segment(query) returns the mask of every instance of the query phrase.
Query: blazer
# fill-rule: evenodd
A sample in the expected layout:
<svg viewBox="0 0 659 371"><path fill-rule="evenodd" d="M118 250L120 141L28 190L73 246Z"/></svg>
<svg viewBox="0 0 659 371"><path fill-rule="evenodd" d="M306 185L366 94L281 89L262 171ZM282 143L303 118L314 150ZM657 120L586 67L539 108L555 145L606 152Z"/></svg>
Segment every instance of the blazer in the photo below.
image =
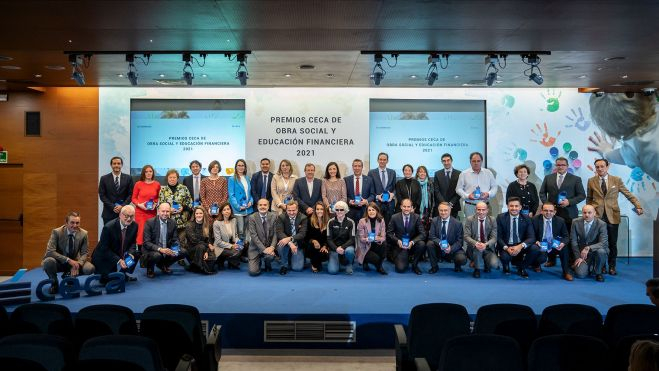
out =
<svg viewBox="0 0 659 371"><path fill-rule="evenodd" d="M605 196L601 189L601 178L598 176L591 177L588 181L587 186L587 192L586 203L595 207L597 215L601 218L605 212L610 224L620 224L620 210L618 202L618 196L620 192L638 209L642 207L639 201L625 186L620 177L615 176L608 174L607 192Z"/></svg>
<svg viewBox="0 0 659 371"><path fill-rule="evenodd" d="M578 258L582 249L587 246L593 251L604 249L608 252L608 239L606 227L606 223L599 219L595 218L587 236L585 233L585 222L582 216L574 220L571 226L570 241L574 258Z"/></svg>
<svg viewBox="0 0 659 371"><path fill-rule="evenodd" d="M368 176L372 179L375 189L374 188L375 195L379 195L386 191L394 193L395 188L396 176L396 172L392 169L386 168L387 177L388 177L386 185L383 185L380 176L380 171L379 166L378 168L372 169L368 172Z"/></svg>
<svg viewBox="0 0 659 371"><path fill-rule="evenodd" d="M565 244L565 246L569 246L569 233L564 219L560 217L555 215L552 219L552 232L554 240L558 237L560 238L560 242ZM544 223L545 225L544 216L540 214L532 218L532 222L536 241L541 241L544 236Z"/></svg>
<svg viewBox="0 0 659 371"><path fill-rule="evenodd" d="M68 247L68 233L66 225L53 229L49 240L44 258L51 257L61 264L65 264L68 258L76 260L83 266L87 259L88 245L88 232L82 228L75 233L73 246L73 250L67 253Z"/></svg>
<svg viewBox="0 0 659 371"><path fill-rule="evenodd" d="M416 245L417 242L425 240L426 236L425 230L421 222L421 219L419 215L411 212L409 216L410 217L407 231L404 229L404 221L402 212L398 212L392 216L387 228L387 236L390 242L397 245L398 241L402 239L403 235L407 232L412 242L413 241Z"/></svg>
<svg viewBox="0 0 659 371"><path fill-rule="evenodd" d="M121 173L119 191L116 190L114 184L114 177L112 173L108 173L100 178L98 190L99 198L103 204L102 218L109 221L109 219L117 218L118 214L113 211L115 203L119 203L123 206L130 204L134 185L133 178L127 174Z"/></svg>
<svg viewBox="0 0 659 371"><path fill-rule="evenodd" d="M245 189L241 181L235 179L232 175L228 180L228 199L234 214L239 215L245 216L251 214L254 210L253 206L254 202L251 191L251 183L250 178L246 176L247 185L247 189ZM241 204L241 200L245 200L246 203L251 203L252 205L244 210L240 211Z"/></svg>
<svg viewBox="0 0 659 371"><path fill-rule="evenodd" d="M569 205L565 208L570 218L573 219L578 216L578 210L577 205L586 198L586 194L584 190L581 178L569 173L566 174L560 189L557 186L557 172L544 177L539 193L540 199L542 203L549 201L557 205L559 192L565 191ZM557 206L557 209L561 209L563 207Z"/></svg>
<svg viewBox="0 0 659 371"><path fill-rule="evenodd" d="M375 189L373 181L371 177L362 173L361 179L360 188L361 197L371 203L375 198ZM348 204L350 200L354 201L355 195L354 181L355 175L345 176L344 179L346 186Z"/></svg>
<svg viewBox="0 0 659 371"><path fill-rule="evenodd" d="M453 204L453 209L458 211L461 210L460 201L460 196L456 193L456 189L460 171L455 169L454 168L451 172L450 178L447 186L446 181L445 169L442 169L435 172L434 177L434 196L435 204L438 205L442 202L449 202ZM433 214L436 215L436 209Z"/></svg>
<svg viewBox="0 0 659 371"><path fill-rule="evenodd" d="M362 264L366 254L370 248L372 243L380 244L386 241L386 223L384 219L376 220L375 225L375 240L372 242L368 242L368 234L372 232L370 220L366 218L363 218L359 220L357 227L357 241L356 256L359 263Z"/></svg>
<svg viewBox="0 0 659 371"><path fill-rule="evenodd" d="M463 235L464 243L464 247L467 249L475 246L476 243L480 242L479 227L480 222L478 219L477 215L473 215L466 218L464 225ZM485 230L485 235L487 248L493 251L495 250L497 239L497 224L495 218L491 216L486 216L483 223Z"/></svg>
<svg viewBox="0 0 659 371"><path fill-rule="evenodd" d="M263 173L260 171L252 175L250 183L250 191L253 199L256 203L261 197L263 186ZM271 185L274 174L270 172L268 174L268 181L266 185L266 199L270 202L272 202Z"/></svg>
<svg viewBox="0 0 659 371"><path fill-rule="evenodd" d="M259 212L256 212L248 217L248 222L247 232L250 238L250 242L249 246L248 255L250 258L254 258L263 252L266 248L271 246L276 247L277 241L275 230L276 219L277 219L276 213L272 212L267 212L266 217L267 229L264 229Z"/></svg>
<svg viewBox="0 0 659 371"><path fill-rule="evenodd" d="M454 217L449 217L447 236L447 240L450 246L451 253L455 252L463 248L464 231L462 223ZM434 242L437 246L441 246L441 239L442 221L441 217L433 217L431 224L428 239Z"/></svg>
<svg viewBox="0 0 659 371"><path fill-rule="evenodd" d="M147 220L144 225L143 246L146 251L155 252L162 247L171 248L174 244L179 243L176 222L170 218L166 220L167 227L166 240L167 241L166 246L160 246L160 218L157 216Z"/></svg>
<svg viewBox="0 0 659 371"><path fill-rule="evenodd" d="M138 230L137 222L133 222L127 226L123 246L121 243L121 223L119 218L112 220L104 225L97 245L92 254L92 262L95 267L98 274L106 274L116 271L116 265L119 260L123 259L125 252L135 257L136 249L136 242Z"/></svg>
<svg viewBox="0 0 659 371"><path fill-rule="evenodd" d="M189 175L184 178L182 184L187 187L188 190L194 202L194 177L193 175ZM203 175L199 174L201 175L199 185L201 189L201 180L202 180L208 176Z"/></svg>
<svg viewBox="0 0 659 371"><path fill-rule="evenodd" d="M313 187L312 194L313 195L309 196L309 191L306 177L296 179L294 184L293 191L294 198L298 201L299 207L300 212L305 213L307 208L314 208L315 203L322 200L321 190L322 186L322 180L315 178L313 180Z"/></svg>
<svg viewBox="0 0 659 371"><path fill-rule="evenodd" d="M510 215L507 211L498 215L496 219L497 225L497 248L502 250L504 246L509 246L511 224ZM519 243L524 243L528 245L534 244L536 240L531 219L527 216L523 215L520 213L518 217L518 231Z"/></svg>
<svg viewBox="0 0 659 371"><path fill-rule="evenodd" d="M292 233L292 228L289 217L287 213L283 213L276 217L275 227L275 231L277 240L278 241L287 237L291 237ZM306 216L299 212L298 213L295 219L296 230L296 234L292 236L295 244L298 246L302 246L303 241L306 235L306 231L308 225Z"/></svg>
<svg viewBox="0 0 659 371"><path fill-rule="evenodd" d="M229 224L231 225L232 233L229 230L225 224L224 221L219 219L214 221L213 226L213 233L215 238L214 243L214 252L218 258L224 249L229 249L233 248L235 243L239 240L237 224L237 218L231 218Z"/></svg>
<svg viewBox="0 0 659 371"><path fill-rule="evenodd" d="M419 208L421 201L422 196L421 193L421 187L419 183L416 179L412 178L409 189L408 188L405 179L398 180L395 184L395 188L396 210L400 212L400 204L403 199L408 198L412 200L412 204L414 208L414 213L419 213Z"/></svg>

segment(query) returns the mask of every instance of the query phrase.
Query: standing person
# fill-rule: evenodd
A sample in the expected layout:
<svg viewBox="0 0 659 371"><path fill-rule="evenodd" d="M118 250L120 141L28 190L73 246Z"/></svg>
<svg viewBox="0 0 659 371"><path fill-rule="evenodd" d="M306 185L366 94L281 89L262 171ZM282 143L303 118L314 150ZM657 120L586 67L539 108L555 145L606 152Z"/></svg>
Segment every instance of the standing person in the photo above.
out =
<svg viewBox="0 0 659 371"><path fill-rule="evenodd" d="M373 182L371 178L363 173L363 161L359 159L355 159L352 163L353 174L344 178L346 185L346 192L349 208L348 217L357 222L365 213L367 205L375 199Z"/></svg>
<svg viewBox="0 0 659 371"><path fill-rule="evenodd" d="M572 220L578 216L578 210L577 205L586 198L586 194L584 190L581 177L568 173L568 160L563 157L558 157L555 161L556 173L547 175L543 180L539 193L540 200L543 204L547 201L554 202L557 206L556 215L564 219L568 230L571 230L571 226ZM544 267L550 267L555 265L556 259L556 254L553 250L548 256L548 260Z"/></svg>
<svg viewBox="0 0 659 371"><path fill-rule="evenodd" d="M272 204L271 209L279 215L285 212L287 204L294 200L293 190L296 177L292 172L293 169L290 161L285 159L280 161L278 172L273 177L271 188L272 200Z"/></svg>
<svg viewBox="0 0 659 371"><path fill-rule="evenodd" d="M302 247L307 231L307 219L298 209L297 201L293 200L286 205L286 212L279 215L276 220L275 225L275 230L277 237L277 249L281 262L280 275L287 275L290 263L291 270L298 271L303 270L305 258Z"/></svg>
<svg viewBox="0 0 659 371"><path fill-rule="evenodd" d="M127 281L136 281L135 277L129 276L125 273L133 273L138 259L136 245L138 229L137 223L134 222L136 211L132 205L125 205L121 210L119 214L119 218L112 220L104 225L97 245L92 254L92 262L95 267L96 273L101 275L101 282L107 282L109 274L117 271L117 266L124 273ZM130 265L125 262L129 258L134 262Z"/></svg>
<svg viewBox="0 0 659 371"><path fill-rule="evenodd" d="M394 214L387 228L387 234L388 240L395 264L397 273L404 273L409 266L409 254L413 253L412 271L418 275L423 274L417 265L426 250L425 240L426 236L425 230L421 224L419 216L413 212L412 200L407 199L401 200L401 212Z"/></svg>
<svg viewBox="0 0 659 371"><path fill-rule="evenodd" d="M608 254L608 240L606 230L606 223L596 217L595 208L591 205L585 205L582 209L582 217L578 218L574 220L571 227L570 238L573 256L575 260L573 267L575 274L578 278L584 278L588 276L590 272L594 272L596 281L600 282L604 282L604 278L602 274L602 269L607 262Z"/></svg>
<svg viewBox="0 0 659 371"><path fill-rule="evenodd" d="M451 207L451 217L458 218L458 213L461 209L460 202L460 196L456 191L459 176L461 172L453 168L452 165L453 160L452 155L448 153L444 153L441 157L443 168L435 172L434 177L434 200L437 205L442 202L448 202ZM432 211L436 214L436 209Z"/></svg>
<svg viewBox="0 0 659 371"><path fill-rule="evenodd" d="M240 269L240 255L244 244L239 243L240 237L238 236L237 223L236 219L233 214L231 206L227 201L219 206L220 214L213 224L214 244L214 253L216 257L216 262L220 270L224 269L224 261L228 261L228 269Z"/></svg>
<svg viewBox="0 0 659 371"><path fill-rule="evenodd" d="M249 267L249 276L258 276L261 272L261 260L265 260L265 272L272 271L271 265L276 256L276 251L277 239L275 231L276 214L270 211L270 203L266 198L262 198L257 201L257 211L248 217L248 233L251 242L248 249Z"/></svg>
<svg viewBox="0 0 659 371"><path fill-rule="evenodd" d="M493 174L489 169L482 167L483 157L481 153L477 152L470 153L470 169L465 170L460 173L456 187L456 192L464 200L465 204L464 213L467 218L475 213L475 207L478 202L482 201L489 205L490 200L496 197L497 186L495 178Z"/></svg>
<svg viewBox="0 0 659 371"><path fill-rule="evenodd" d="M538 192L534 184L528 181L530 170L526 164L516 165L514 169L514 173L517 179L508 185L505 198L507 200L512 197L517 197L521 200L522 206L522 214L532 218L536 215L539 207L539 201Z"/></svg>
<svg viewBox="0 0 659 371"><path fill-rule="evenodd" d="M251 191L253 200L258 200L264 198L268 200L268 206L270 209L270 204L272 201L272 197L271 188L272 180L274 175L270 171L270 161L267 157L260 160L260 167L261 171L253 175L251 179Z"/></svg>
<svg viewBox="0 0 659 371"><path fill-rule="evenodd" d="M228 201L228 183L226 178L219 175L222 168L218 160L214 160L209 163L209 176L201 180L200 195L201 204L208 212L211 218L214 219L218 217L220 211L218 206Z"/></svg>
<svg viewBox="0 0 659 371"><path fill-rule="evenodd" d="M608 261L609 275L616 275L616 260L618 253L617 245L619 225L621 217L620 208L618 202L618 196L621 192L634 206L634 212L638 215L643 215L643 210L639 201L632 193L628 191L623 182L619 177L608 174L609 164L608 160L604 159L597 159L594 164L595 165L596 175L589 179L587 185L587 192L586 203L594 207L599 218L606 223L609 249Z"/></svg>
<svg viewBox="0 0 659 371"><path fill-rule="evenodd" d="M381 275L385 275L389 274L384 269L382 265L385 258L386 226L384 219L376 203L371 201L363 218L361 218L357 227L358 235L356 254L357 260L362 266L364 271L370 271L368 264L372 264Z"/></svg>
<svg viewBox="0 0 659 371"><path fill-rule="evenodd" d="M228 189L229 199L234 216L236 218L239 238L245 241L246 235L245 218L254 211L253 206L254 201L251 194L250 184L251 184L249 176L247 174L247 166L245 160L239 158L236 162L234 167L235 171L234 175L229 178Z"/></svg>
<svg viewBox="0 0 659 371"><path fill-rule="evenodd" d="M400 211L400 204L403 199L410 199L412 202L414 212L419 214L419 210L421 201L421 188L419 182L413 177L414 169L412 165L406 164L402 169L404 177L396 182L395 187L396 211Z"/></svg>
<svg viewBox="0 0 659 371"><path fill-rule="evenodd" d="M192 173L192 174L187 176L183 179L183 183L187 188L190 194L195 205L200 205L200 192L201 182L206 176L201 174L202 164L198 160L194 160L190 162L189 167Z"/></svg>
<svg viewBox="0 0 659 371"><path fill-rule="evenodd" d="M151 165L146 165L142 167L140 179L133 188L132 201L136 208L135 213L135 221L138 227L137 238L137 244L140 248L143 243L144 229L144 225L148 219L155 217L157 212L158 201L161 185L155 179L155 171Z"/></svg>
<svg viewBox="0 0 659 371"><path fill-rule="evenodd" d="M80 227L80 217L79 213L73 211L68 213L65 219L65 224L52 230L50 238L48 242L46 252L42 261L42 266L49 279L53 281L50 288L50 294L54 294L58 292L59 284L57 277L57 272L63 272L62 279L69 276L75 277L81 274L88 275L94 273L94 266L87 260L88 242L88 232Z"/></svg>
<svg viewBox="0 0 659 371"><path fill-rule="evenodd" d="M183 234L185 230L185 226L190 217L190 213L192 209L192 198L186 186L178 183L179 177L178 171L174 169L170 169L166 174L167 185L160 188L158 203L167 202L171 205L171 217L176 223L179 241L183 240Z"/></svg>
<svg viewBox="0 0 659 371"><path fill-rule="evenodd" d="M388 226L392 215L394 214L394 188L396 180L396 172L392 169L387 168L388 160L388 154L383 152L378 154L378 167L369 171L368 175L373 181L375 189L374 190L376 201Z"/></svg>
<svg viewBox="0 0 659 371"><path fill-rule="evenodd" d="M419 183L421 192L421 199L418 212L422 219L422 223L428 232L433 214L435 214L432 209L435 207L434 190L435 185L430 177L429 179L427 168L422 165L417 167L416 175L416 179Z"/></svg>
<svg viewBox="0 0 659 371"><path fill-rule="evenodd" d="M317 201L314 206L314 213L308 218L309 222L306 236L305 237L305 255L310 259L312 272L317 273L322 270L322 261L329 261L329 254L330 254L327 242L327 227L330 219L328 210L322 201Z"/></svg>
<svg viewBox="0 0 659 371"><path fill-rule="evenodd" d="M122 207L130 203L134 185L132 177L128 174L122 173L123 158L116 156L112 158L110 163L112 171L100 178L98 189L99 198L103 204L102 218L104 224L112 220L117 218Z"/></svg>
<svg viewBox="0 0 659 371"><path fill-rule="evenodd" d="M166 201L158 205L158 215L150 219L145 223L144 236L145 264L147 268L147 278L155 278L155 274L154 267L158 267L165 274L172 274L170 267L174 262L188 257L187 251L181 248L178 236L176 223L170 218L171 212L171 206Z"/></svg>
<svg viewBox="0 0 659 371"><path fill-rule="evenodd" d="M476 213L466 218L464 225L464 241L468 256L474 264L473 278L480 278L481 268L486 273L490 272L492 268L497 269L501 263L496 253L497 233L497 223L494 217L489 216L488 206L485 202L479 201L476 206Z"/></svg>
<svg viewBox="0 0 659 371"><path fill-rule="evenodd" d="M186 248L189 255L191 266L191 271L194 271L205 274L215 274L213 267L215 261L214 248L213 244L214 240L213 229L209 222L209 219L203 207L199 206L195 206L193 210L193 217L187 222L185 230Z"/></svg>
<svg viewBox="0 0 659 371"><path fill-rule="evenodd" d="M330 162L326 167L324 178L322 181L322 186L321 190L323 202L332 214L334 213L334 207L337 202L341 201L346 202L347 200L347 193L345 181L341 177L337 162Z"/></svg>
<svg viewBox="0 0 659 371"><path fill-rule="evenodd" d="M431 266L429 273L433 274L439 271L438 263L441 259L454 262L454 272L462 272L462 266L466 264L467 259L463 247L463 240L464 236L462 223L458 220L450 216L450 205L446 202L441 202L438 207L438 216L432 219L432 221L428 238L427 248Z"/></svg>
<svg viewBox="0 0 659 371"><path fill-rule="evenodd" d="M503 267L504 274L510 274L510 263L516 264L518 268L518 274L523 278L529 278L527 270L537 259L540 252L540 247L535 244L535 235L531 219L527 216L521 214L521 203L519 198L515 197L511 197L507 202L508 211L497 215L497 247Z"/></svg>
<svg viewBox="0 0 659 371"><path fill-rule="evenodd" d="M327 243L330 251L329 256L328 270L329 274L337 274L341 265L345 266L346 274L351 275L353 272L353 265L355 254L355 223L351 219L346 217L348 210L348 205L343 201L338 201L335 205L335 216L329 221L327 229Z"/></svg>
<svg viewBox="0 0 659 371"><path fill-rule="evenodd" d="M307 163L304 168L305 177L297 179L294 184L293 193L295 200L297 200L301 211L308 217L314 214L314 206L317 202L322 201L322 197L321 193L322 183L320 179L315 178L315 165L311 163Z"/></svg>

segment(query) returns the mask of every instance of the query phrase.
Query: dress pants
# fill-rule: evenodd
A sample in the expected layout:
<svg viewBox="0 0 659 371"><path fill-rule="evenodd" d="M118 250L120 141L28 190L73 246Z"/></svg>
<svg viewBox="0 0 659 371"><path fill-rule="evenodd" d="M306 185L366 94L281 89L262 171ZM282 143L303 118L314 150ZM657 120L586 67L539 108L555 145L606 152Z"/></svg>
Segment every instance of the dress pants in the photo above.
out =
<svg viewBox="0 0 659 371"><path fill-rule="evenodd" d="M370 245L369 249L364 257L363 266L367 264L371 264L377 268L375 269L382 267L382 263L385 257L384 255L385 247L386 247L385 243L380 244L373 242Z"/></svg>
<svg viewBox="0 0 659 371"><path fill-rule="evenodd" d="M428 255L430 261L431 267L435 268L438 266L438 262L442 260L451 261L454 263L455 267L459 267L465 265L467 260L465 253L465 251L461 248L451 252L447 253L434 241L428 241L427 245L427 249Z"/></svg>
<svg viewBox="0 0 659 371"><path fill-rule="evenodd" d="M162 269L162 267L169 267L174 263L182 259L187 259L188 254L185 249L181 248L179 254L176 256L170 256L156 251L152 251L146 252L145 257L145 264L148 269L153 270L155 266L156 266Z"/></svg>
<svg viewBox="0 0 659 371"><path fill-rule="evenodd" d="M596 274L600 274L602 269L607 261L608 255L606 249L599 249L595 251L589 251L587 256L586 261L579 266L574 268L575 274L578 278L584 278L588 276L589 272L593 271Z"/></svg>
<svg viewBox="0 0 659 371"><path fill-rule="evenodd" d="M219 268L222 269L224 268L224 261L228 261L229 266L233 268L240 268L240 257L243 250L247 250L244 248L239 251L232 248L224 248L220 254L216 259L216 262Z"/></svg>
<svg viewBox="0 0 659 371"><path fill-rule="evenodd" d="M608 258L608 265L610 269L616 267L616 260L618 255L617 240L618 240L619 224L609 224L607 221L606 228L607 226L608 244L609 249Z"/></svg>
<svg viewBox="0 0 659 371"><path fill-rule="evenodd" d="M534 244L532 244L523 249L515 256L511 256L508 252L501 250L500 253L500 258L502 263L504 267L509 267L511 262L515 265L517 265L518 269L527 269L537 260L540 253L540 247Z"/></svg>
<svg viewBox="0 0 659 371"><path fill-rule="evenodd" d="M390 244L389 246L393 254L393 258L395 266L396 273L402 273L406 272L409 267L409 255L413 253L413 259L412 266L416 267L418 263L421 259L426 251L426 245L424 241L421 241L414 243L411 249L405 249L401 248L396 244Z"/></svg>
<svg viewBox="0 0 659 371"><path fill-rule="evenodd" d="M485 268L492 269L498 269L501 263L497 255L493 250L488 247L481 251L470 245L467 250L467 254L472 261L474 262L475 268L480 270Z"/></svg>
<svg viewBox="0 0 659 371"><path fill-rule="evenodd" d="M310 259L312 267L318 270L322 270L322 262L329 260L329 253L320 252L320 249L316 249L313 244L309 242L306 244L305 255Z"/></svg>
<svg viewBox="0 0 659 371"><path fill-rule="evenodd" d="M570 218L569 214L566 208L558 207L556 209L556 216L558 216L564 219L568 233L571 231L572 218ZM555 263L557 255L559 255L557 250L553 249L552 250L548 252L547 256L549 256L547 260L553 263Z"/></svg>
<svg viewBox="0 0 659 371"><path fill-rule="evenodd" d="M71 266L67 263L60 263L55 259L51 257L46 257L42 262L42 266L49 279L53 280L57 283L57 272L70 272ZM86 261L79 272L80 275L89 275L94 273L95 269L94 265L88 261Z"/></svg>
<svg viewBox="0 0 659 371"><path fill-rule="evenodd" d="M565 245L560 251L555 249L548 252L544 252L540 251L535 262L531 265L534 267L539 267L548 260L548 255L550 254L559 255L560 259L562 271L564 273L570 273L571 255L571 250L569 245Z"/></svg>
<svg viewBox="0 0 659 371"><path fill-rule="evenodd" d="M255 256L251 256L249 259L249 276L257 276L261 274L261 260L265 261L265 269L271 269L272 260L276 259L274 255L268 255L262 253Z"/></svg>

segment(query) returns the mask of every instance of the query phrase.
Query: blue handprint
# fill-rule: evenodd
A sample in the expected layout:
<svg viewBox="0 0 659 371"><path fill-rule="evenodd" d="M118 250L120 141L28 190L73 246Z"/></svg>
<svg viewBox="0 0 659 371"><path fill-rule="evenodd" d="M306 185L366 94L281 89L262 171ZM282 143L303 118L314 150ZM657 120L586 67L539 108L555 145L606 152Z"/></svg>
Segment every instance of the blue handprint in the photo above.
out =
<svg viewBox="0 0 659 371"><path fill-rule="evenodd" d="M591 121L585 119L583 112L581 107L578 108L578 113L573 109L571 109L572 115L566 115L566 118L572 123L566 124L567 128L571 127L575 127L581 131L585 131L591 126Z"/></svg>

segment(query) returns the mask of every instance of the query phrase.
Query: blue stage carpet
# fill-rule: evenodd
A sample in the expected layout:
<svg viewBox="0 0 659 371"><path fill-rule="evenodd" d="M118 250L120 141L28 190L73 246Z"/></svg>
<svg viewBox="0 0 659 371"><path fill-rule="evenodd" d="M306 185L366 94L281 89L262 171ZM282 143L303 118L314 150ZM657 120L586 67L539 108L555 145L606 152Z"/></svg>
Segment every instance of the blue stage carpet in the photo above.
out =
<svg viewBox="0 0 659 371"><path fill-rule="evenodd" d="M223 343L230 347L263 347L263 319L288 320L352 320L365 327L352 347L388 347L393 344L393 338L378 332L392 323L406 323L411 308L419 303L448 302L463 304L473 317L480 306L495 303L516 303L528 305L539 315L546 306L562 303L579 303L594 306L604 315L611 306L628 303L648 303L644 282L652 276L652 258L633 258L629 266L624 259L618 263L619 272L617 276L605 276L607 282L599 283L591 278L568 282L560 279L560 267L544 268L542 273L529 272L531 278L526 280L516 275L504 276L501 271L496 270L477 279L472 278L470 268L461 273L454 273L450 264L442 264L439 273L434 275L395 274L391 264L385 264L389 276L381 276L375 272L363 272L359 266L351 276L341 272L334 277L326 273L312 274L308 269L302 272L290 272L285 276L279 276L276 263L273 271L257 277L248 276L245 263L240 271L225 270L211 276L204 276L184 271L180 266L174 265L174 275L166 276L158 272L156 279L147 279L145 269L136 269L138 281L126 284L126 293L88 297L82 293L80 298L65 300L58 296L54 303L66 305L74 313L86 306L105 303L118 304L129 307L137 314L150 305L165 303L178 303L196 306L205 320L223 325ZM32 281L33 302L39 301L33 293L38 283L46 277L41 269L33 269L26 273L20 281ZM421 264L422 271L427 272L428 264ZM370 331L376 336L369 340Z"/></svg>

